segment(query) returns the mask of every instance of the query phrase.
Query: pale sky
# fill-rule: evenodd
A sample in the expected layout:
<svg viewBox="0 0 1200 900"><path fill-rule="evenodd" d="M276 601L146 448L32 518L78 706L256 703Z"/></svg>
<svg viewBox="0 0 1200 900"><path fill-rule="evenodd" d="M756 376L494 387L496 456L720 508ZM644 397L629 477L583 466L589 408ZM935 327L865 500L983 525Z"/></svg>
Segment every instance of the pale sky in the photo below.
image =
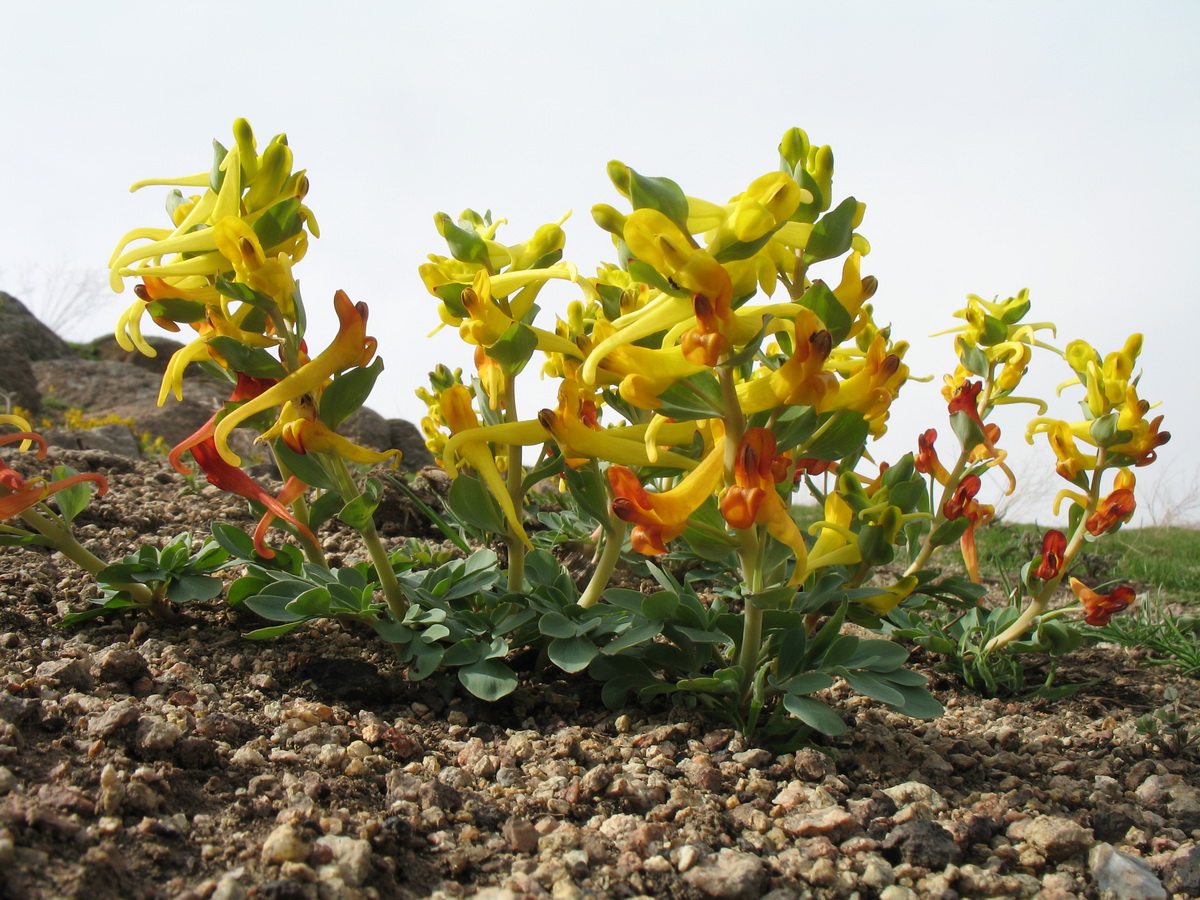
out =
<svg viewBox="0 0 1200 900"><path fill-rule="evenodd" d="M262 144L282 130L312 182L308 200L323 232L297 270L310 314L309 344L322 348L332 334L330 302L336 288L368 303L386 370L370 404L381 413L419 419L423 409L412 393L435 363L470 366L470 350L449 330L430 341L438 313L415 272L427 253L445 253L432 214L472 207L510 219L498 238L514 244L571 208L565 256L587 274L614 252L588 214L594 203L623 204L604 174L613 157L651 175L669 175L691 195L722 202L777 165L776 145L792 124L836 152L835 201L851 194L868 205L861 229L873 248L862 269L880 279L876 317L914 345L907 359L915 374L935 374L935 384L909 383L896 404L881 457L901 454L931 424L950 437L936 385L953 364L950 338L930 339L969 293L1005 297L1030 287L1036 319L1057 322L1059 346L1081 336L1106 354L1136 330L1146 335L1141 396L1160 401L1172 438L1155 466L1139 471L1142 512L1162 517L1181 497L1200 494L1194 339L1199 322L1190 254L1199 243L1200 5L1193 2L819 2L719 4L714 2L498 3L209 2L201 5L118 1L2 5L5 69L0 95L0 285L37 310L50 294L38 272L67 272L58 280L94 277L100 290L66 336L86 340L106 331L130 297L105 294L103 268L117 239L132 226L165 225L164 189L126 190L140 177L191 174L208 168L213 137L228 145L232 120L247 117ZM1021 476L1057 492L1052 455L1043 443L1026 450L1023 412L1001 422ZM1046 393L1070 374L1064 364L1044 355L1030 384ZM552 404L552 391L534 386L521 414ZM544 293L546 323L570 295ZM1073 419L1074 403L1066 398L1051 411ZM1050 521L1041 507L1023 517Z"/></svg>

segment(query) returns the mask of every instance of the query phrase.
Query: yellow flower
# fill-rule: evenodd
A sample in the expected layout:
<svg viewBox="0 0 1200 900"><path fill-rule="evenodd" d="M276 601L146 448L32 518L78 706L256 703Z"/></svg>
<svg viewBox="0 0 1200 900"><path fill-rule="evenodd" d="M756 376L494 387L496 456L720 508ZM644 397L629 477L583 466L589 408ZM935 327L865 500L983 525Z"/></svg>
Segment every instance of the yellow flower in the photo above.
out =
<svg viewBox="0 0 1200 900"><path fill-rule="evenodd" d="M916 575L909 575L901 578L893 585L885 587L877 594L870 596L857 598L854 602L867 607L880 616L885 616L913 591L920 581Z"/></svg>
<svg viewBox="0 0 1200 900"><path fill-rule="evenodd" d="M777 444L774 434L766 428L754 427L747 429L737 448L733 474L735 483L726 490L720 501L720 510L726 521L734 528L745 529L755 524L764 525L771 536L792 549L795 556L795 567L789 584L800 584L807 569L808 549L801 532L789 513L787 505L775 487L777 481L786 475L786 460L776 455Z"/></svg>
<svg viewBox="0 0 1200 900"><path fill-rule="evenodd" d="M277 435L296 453L328 453L362 465L373 465L391 460L398 464L402 452L394 448L384 452L375 451L354 443L331 429L319 418L314 403L306 396L283 404L279 421L275 427L262 435L262 440L269 440Z"/></svg>
<svg viewBox="0 0 1200 900"><path fill-rule="evenodd" d="M853 510L838 491L830 491L826 496L824 508L824 519L810 526L808 532L816 536L816 540L809 552L806 569L801 575L801 581L810 573L823 567L837 565L853 565L861 562L861 555L857 543L857 537L850 528L853 517Z"/></svg>
<svg viewBox="0 0 1200 900"><path fill-rule="evenodd" d="M518 511L496 464L496 460L488 444L490 437L509 443L541 443L536 437L533 441L513 440L518 437L529 437L527 428L518 433L510 424L482 428L471 404L471 394L462 384L452 384L441 393L439 403L442 418L451 432L451 439L446 443L443 465L452 478L457 476L456 456L460 455L477 473L500 506L513 533L531 550L532 546L525 531ZM496 433L501 429L505 430L503 436ZM522 425L530 423L512 423Z"/></svg>
<svg viewBox="0 0 1200 900"><path fill-rule="evenodd" d="M796 315L794 326L793 353L781 366L764 376L738 385L737 392L739 403L744 413L750 414L789 405L819 407L825 398L839 389L836 375L824 367L832 350L832 337L812 311L802 308Z"/></svg>
<svg viewBox="0 0 1200 900"><path fill-rule="evenodd" d="M724 448L718 443L709 451L701 462L673 488L662 492L647 492L637 477L630 469L620 465L609 466L606 472L614 497L611 509L617 517L635 526L631 538L633 549L645 555L659 555L667 552L666 544L680 535L686 529L688 519L713 493L722 480Z"/></svg>
<svg viewBox="0 0 1200 900"><path fill-rule="evenodd" d="M566 263L563 267L510 273L494 276L481 269L476 273L471 288L463 289L460 300L467 314L460 323L460 335L465 342L479 346L492 347L512 325L521 320L528 307L523 311L516 306L507 304L510 310L506 313L495 299L523 286L522 295L534 288L540 289L547 279L559 277L575 279L575 269ZM553 333L527 325L537 338L537 347L543 351L578 356L580 352L572 342Z"/></svg>
<svg viewBox="0 0 1200 900"><path fill-rule="evenodd" d="M626 401L642 409L657 409L661 404L659 395L677 381L704 370L704 366L694 363L686 358L681 347L675 346L656 349L609 339L621 335L607 320L596 323L591 336L580 338L580 345L585 348L587 362L580 374L581 379L587 370L587 364L595 360L596 364L591 369L591 383L615 383L619 385L619 392ZM606 352L600 353L601 346L609 347Z"/></svg>
<svg viewBox="0 0 1200 900"><path fill-rule="evenodd" d="M339 321L339 331L333 342L323 352L264 392L223 417L217 426L214 437L217 449L223 459L231 465L238 465L241 459L228 447L228 439L234 428L242 422L260 412L270 409L319 389L333 376L350 368L367 366L375 354L376 338L366 336L367 308L365 303L353 304L345 292L338 290L334 302Z"/></svg>
<svg viewBox="0 0 1200 900"><path fill-rule="evenodd" d="M1081 472L1094 469L1097 463L1097 457L1093 454L1083 454L1077 446L1071 425L1065 421L1043 418L1036 418L1029 423L1026 435L1027 442L1033 444L1033 434L1045 433L1057 460L1056 472L1062 477L1070 481L1075 481Z"/></svg>

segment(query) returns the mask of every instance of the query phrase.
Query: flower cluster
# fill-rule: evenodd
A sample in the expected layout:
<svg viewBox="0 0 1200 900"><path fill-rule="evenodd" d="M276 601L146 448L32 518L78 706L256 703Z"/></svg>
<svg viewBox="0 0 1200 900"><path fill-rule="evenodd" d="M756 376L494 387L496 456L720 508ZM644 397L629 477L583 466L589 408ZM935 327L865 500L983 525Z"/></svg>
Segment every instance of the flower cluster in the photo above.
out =
<svg viewBox="0 0 1200 900"><path fill-rule="evenodd" d="M136 228L121 238L110 261L113 288L122 291L126 279L137 279L136 299L120 317L115 337L123 348L154 356L156 351L142 337L140 322L144 314L172 332L190 327L196 336L172 356L164 376L158 402L182 397L184 372L195 361L231 385L228 401L202 428L170 451L170 461L181 474L191 472L181 457L188 452L213 485L261 504L266 510L253 541L260 555L269 559L274 553L265 543L265 531L275 521L292 530L314 557L320 552L304 511L304 493L315 483L326 484L316 473L329 469L329 479L347 502L357 493L345 476L343 461L370 465L398 456L398 451L378 452L355 444L335 432L336 426L362 403L383 366L375 357L376 339L367 335L367 307L338 290L333 303L340 327L326 349L311 356L305 338L306 320L302 298L292 271L319 232L311 210L303 203L310 184L303 170L293 171L293 155L284 135L276 135L260 153L248 122L239 118L234 124L234 144L227 149L218 143L212 170L195 176L139 181L132 190L152 185L174 186L166 204L173 228ZM240 468L242 460L229 443L235 430L246 426L258 431L257 441L269 445L287 482L279 496L272 496ZM303 462L308 456L319 461L316 470ZM180 188L201 190L186 197Z"/></svg>
<svg viewBox="0 0 1200 900"><path fill-rule="evenodd" d="M566 468L602 470L611 504L601 526L607 542L623 542L628 525L634 551L658 556L700 532L740 557L744 582L756 591L772 584L812 585L825 565L846 564L851 585L865 580L903 529L922 516L915 491L889 492L897 477L868 489L857 478L839 481L818 496L828 515L805 535L791 514L791 494L807 479L835 471L863 452L864 442L885 432L891 404L908 377L907 346L875 322L871 300L878 282L861 271L870 244L857 232L865 207L852 197L832 203L832 152L793 128L780 144L782 170L760 176L723 204L690 197L669 178L648 177L617 161L608 165L609 178L633 208L626 214L605 203L592 209L593 220L611 235L618 259L586 279L561 258L562 222L541 226L530 240L509 248L495 241L498 224L467 210L456 224L440 213L435 221L452 257L433 256L420 270L427 289L441 300L440 316L477 349L471 383L436 375L432 391L421 392L431 410L424 424L430 447L453 476L465 467L475 471L508 522L510 560L529 542L522 522L521 447L542 446ZM522 420L513 379L537 350L546 356L543 371L559 379L559 404ZM579 295L552 330L536 327L532 297L552 277L573 282ZM812 266L843 257L835 287L810 275ZM883 612L912 589L909 584L881 599L864 597L865 607Z"/></svg>

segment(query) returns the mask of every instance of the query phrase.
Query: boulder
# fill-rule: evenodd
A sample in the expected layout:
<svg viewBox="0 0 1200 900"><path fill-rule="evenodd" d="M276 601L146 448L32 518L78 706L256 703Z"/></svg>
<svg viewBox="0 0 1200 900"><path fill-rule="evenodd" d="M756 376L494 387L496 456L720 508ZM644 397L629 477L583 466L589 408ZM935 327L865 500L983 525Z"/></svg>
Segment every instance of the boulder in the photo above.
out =
<svg viewBox="0 0 1200 900"><path fill-rule="evenodd" d="M0 290L0 334L17 339L27 358L34 362L45 360L77 357L78 355L66 342L36 318L20 300Z"/></svg>
<svg viewBox="0 0 1200 900"><path fill-rule="evenodd" d="M161 374L165 371L173 354L185 345L179 341L156 335L146 335L145 340L158 354L153 357L146 356L137 350L125 351L110 333L94 339L90 345L95 355L96 359L126 363ZM192 365L191 369L199 368Z"/></svg>
<svg viewBox="0 0 1200 900"><path fill-rule="evenodd" d="M0 337L0 411L11 410L12 406L18 406L35 413L41 409L41 397L31 363L25 352L20 336L4 335Z"/></svg>
<svg viewBox="0 0 1200 900"><path fill-rule="evenodd" d="M415 472L434 464L435 460L426 446L423 434L413 423L403 419L395 418L387 420L389 431L389 446L401 450L402 454L401 468L407 471Z"/></svg>

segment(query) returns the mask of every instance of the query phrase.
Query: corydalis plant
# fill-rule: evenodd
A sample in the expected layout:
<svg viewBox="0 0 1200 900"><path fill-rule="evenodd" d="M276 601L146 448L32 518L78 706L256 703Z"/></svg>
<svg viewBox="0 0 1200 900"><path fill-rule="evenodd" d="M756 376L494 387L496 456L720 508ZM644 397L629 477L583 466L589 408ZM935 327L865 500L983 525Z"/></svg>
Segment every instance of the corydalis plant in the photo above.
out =
<svg viewBox="0 0 1200 900"><path fill-rule="evenodd" d="M393 613L403 615L407 604L371 518L381 487L375 480L360 485L348 463L370 465L398 457L398 451L378 452L353 444L335 429L364 402L383 367L376 355L376 340L367 334L368 309L339 290L333 299L339 330L325 349L314 355L309 349L304 303L292 271L318 233L314 217L304 202L309 182L303 170L294 171L292 153L284 135L275 136L260 153L248 122L234 122L234 145L227 148L215 142L212 169L198 175L138 182L133 190L152 185L176 186L166 201L172 228L136 228L120 240L110 262L114 290L122 290L126 279L138 279L136 300L119 319L116 337L123 348L156 354L141 336L140 321L147 314L170 331L192 328L196 337L172 356L164 375L159 401L182 396L185 370L193 361L230 386L229 400L206 424L170 452L171 464L184 475L192 472L183 457L188 453L214 486L246 498L265 510L252 542L256 556L269 560L275 553L266 543L266 530L273 524L292 533L313 565L328 567L313 529L334 513L359 529ZM242 461L229 442L237 428L251 429L272 454L286 484L280 493L272 496L240 468ZM179 188L201 190L186 197Z"/></svg>
<svg viewBox="0 0 1200 900"><path fill-rule="evenodd" d="M497 285L496 252L485 254L496 228L468 210L448 243L454 262L433 257L439 281L426 283L442 301L442 314L472 342L495 319L494 344L479 343L473 387L442 375L428 394L430 446L452 474L473 468L507 521L520 522L527 473L513 468L512 446L544 446L539 474L561 473L576 503L597 522L597 555L592 577L576 604L582 610L600 609L602 593L632 525L632 549L656 557L680 539L718 560L728 557L740 572L743 612L713 612L711 625L677 633L661 605L604 646L614 665L597 665L597 675L643 692L685 691L721 701L744 727L786 707L812 727L829 724L804 697L827 682L799 677L807 664L820 669L831 635L789 658L786 679L780 675L779 653L788 632L816 635L821 620L853 601L854 616L870 622L913 590L918 579L864 588L873 567L891 558L881 550L910 518L920 516L917 492L897 487L913 479L911 460L874 488L876 501L896 486L898 503L868 503L865 483L851 472L869 437L884 433L889 406L907 377L904 345L875 323L869 303L877 284L860 270L869 245L856 231L864 209L854 198L832 203L832 154L794 129L781 144L782 170L758 178L725 205L690 198L670 179L647 177L620 163L609 164L609 177L634 208L626 214L604 204L593 209L593 219L613 236L619 265L601 267L596 278L574 278L582 294L551 334L533 325L537 309L508 295L546 273ZM543 370L560 378L559 404L525 420L513 415L504 393L504 421L496 420L489 371L516 356L522 365L539 349L548 357ZM856 681L896 707L933 708L920 678L910 679L890 653L878 672ZM788 510L795 486L832 469L844 470L837 488L815 492L827 515L806 538ZM664 636L681 649L689 633L707 652L684 651L665 666L655 639ZM834 288L809 276L810 267L845 256ZM668 583L672 609L692 620L696 610ZM716 682L696 676L713 666L725 674ZM494 471L497 457L507 464L506 482Z"/></svg>

